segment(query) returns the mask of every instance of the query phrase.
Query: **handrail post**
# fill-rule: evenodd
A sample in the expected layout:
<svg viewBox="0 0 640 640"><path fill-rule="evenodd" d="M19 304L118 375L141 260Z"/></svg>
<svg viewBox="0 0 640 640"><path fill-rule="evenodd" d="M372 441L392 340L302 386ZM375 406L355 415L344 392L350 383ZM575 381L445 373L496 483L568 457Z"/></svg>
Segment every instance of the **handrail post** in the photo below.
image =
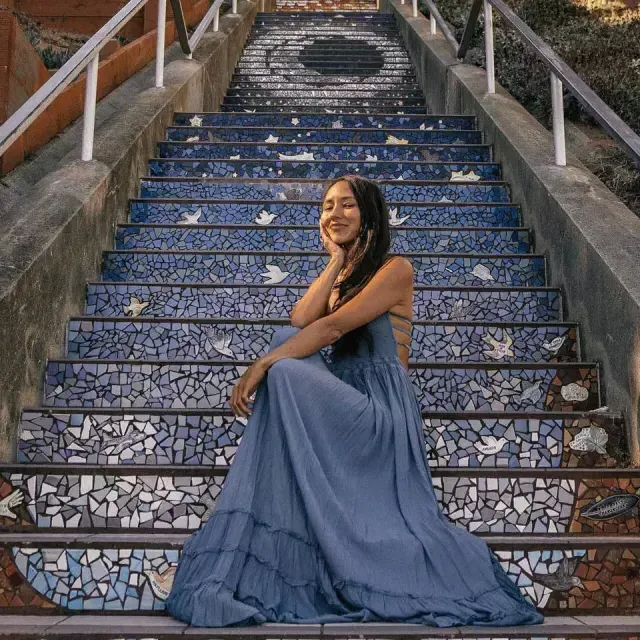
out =
<svg viewBox="0 0 640 640"><path fill-rule="evenodd" d="M216 32L219 30L219 6L215 14L213 22L213 31Z"/></svg>
<svg viewBox="0 0 640 640"><path fill-rule="evenodd" d="M566 154L563 99L563 86L561 80L553 73L550 74L551 84L552 114L555 160L556 166L566 166Z"/></svg>
<svg viewBox="0 0 640 640"><path fill-rule="evenodd" d="M489 0L484 0L484 16L485 26L484 24L486 60L487 90L489 94L495 94L495 74L494 51L493 18L493 14L492 7Z"/></svg>
<svg viewBox="0 0 640 640"><path fill-rule="evenodd" d="M82 153L82 161L88 161L92 160L93 154L94 136L96 109L99 51L97 51L87 67L85 90L84 117L83 124Z"/></svg>
<svg viewBox="0 0 640 640"><path fill-rule="evenodd" d="M233 14L237 14L237 0L232 0L232 12Z"/></svg>
<svg viewBox="0 0 640 640"><path fill-rule="evenodd" d="M437 33L437 23L435 18L432 13L431 15L430 13L430 35L436 35Z"/></svg>
<svg viewBox="0 0 640 640"><path fill-rule="evenodd" d="M417 0L413 0L412 5L413 12L413 16L414 18L418 16Z"/></svg>
<svg viewBox="0 0 640 640"><path fill-rule="evenodd" d="M165 51L166 14L166 0L158 0L157 40L156 45L156 58L155 81L156 88L163 88L164 71Z"/></svg>

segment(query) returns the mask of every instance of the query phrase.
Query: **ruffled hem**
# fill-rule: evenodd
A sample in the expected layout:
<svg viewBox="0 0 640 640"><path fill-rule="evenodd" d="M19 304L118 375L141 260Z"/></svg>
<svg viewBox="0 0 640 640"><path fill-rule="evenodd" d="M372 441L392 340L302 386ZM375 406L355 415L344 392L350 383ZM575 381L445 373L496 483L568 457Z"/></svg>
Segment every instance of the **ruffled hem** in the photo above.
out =
<svg viewBox="0 0 640 640"><path fill-rule="evenodd" d="M297 535L293 536L266 523L259 523L253 514L226 512L218 515L220 534L228 530L232 520L245 520L245 527L251 520L248 544L243 547L226 548L221 544L216 547L211 539L206 543L201 541L181 557L173 588L166 604L168 612L175 617L194 626L215 627L261 624L265 622L296 623L383 622L404 622L440 627L467 625L488 626L528 625L542 622L543 617L524 597L505 573L494 554L489 551L498 587L464 598L429 597L408 593L396 593L348 580L332 580L319 550Z"/></svg>

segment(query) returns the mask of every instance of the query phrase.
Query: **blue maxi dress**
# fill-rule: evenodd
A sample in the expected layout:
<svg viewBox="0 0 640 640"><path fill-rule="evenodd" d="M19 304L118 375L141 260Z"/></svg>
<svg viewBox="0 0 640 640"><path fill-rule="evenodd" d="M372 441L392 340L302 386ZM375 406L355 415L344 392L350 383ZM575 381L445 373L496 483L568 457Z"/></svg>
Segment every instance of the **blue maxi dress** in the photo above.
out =
<svg viewBox="0 0 640 640"><path fill-rule="evenodd" d="M166 606L171 615L196 627L221 627L267 623L409 622L439 627L463 625L523 625L543 622L543 616L522 595L483 540L450 522L441 512L433 489L425 449L420 408L410 378L398 355L388 311L366 325L374 345L371 354L363 339L356 355L326 358L319 352L304 358L284 358L272 365L256 390L254 406L211 518L186 541ZM300 329L286 326L275 331L269 349L277 347Z"/></svg>

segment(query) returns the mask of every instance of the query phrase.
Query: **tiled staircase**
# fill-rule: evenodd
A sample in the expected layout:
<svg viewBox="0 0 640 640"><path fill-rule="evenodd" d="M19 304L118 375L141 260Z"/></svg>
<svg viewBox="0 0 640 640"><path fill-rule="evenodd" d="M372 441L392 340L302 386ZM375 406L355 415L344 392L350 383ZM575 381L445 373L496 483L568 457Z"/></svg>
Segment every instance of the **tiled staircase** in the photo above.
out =
<svg viewBox="0 0 640 640"><path fill-rule="evenodd" d="M147 616L162 612L183 539L210 516L245 425L229 411L229 392L247 365L264 351L276 326L288 323L289 310L328 261L318 238L318 201L326 180L350 172L379 180L390 207L394 251L412 258L416 281L411 373L422 407L435 487L446 515L455 523L487 538L520 588L550 616L544 629L504 630L494 636L592 638L599 624L626 639L633 637L633 618L573 618L585 614L635 614L640 610L640 470L625 468L623 429L618 417L603 410L598 366L581 356L579 326L565 319L560 289L549 286L544 256L535 253L532 235L472 117L429 115L410 61L390 16L365 14L259 14L220 113L178 114L130 205L130 223L118 226L114 250L105 252L102 281L88 283L85 315L69 321L66 358L48 362L42 407L24 411L17 464L0 467L0 613L48 615L36 619L0 618L0 630L20 636L60 635L158 637L184 632L179 623ZM322 635L362 635L362 627L324 625ZM117 613L110 619L66 616L75 613ZM299 636L304 632L276 627L269 633Z"/></svg>

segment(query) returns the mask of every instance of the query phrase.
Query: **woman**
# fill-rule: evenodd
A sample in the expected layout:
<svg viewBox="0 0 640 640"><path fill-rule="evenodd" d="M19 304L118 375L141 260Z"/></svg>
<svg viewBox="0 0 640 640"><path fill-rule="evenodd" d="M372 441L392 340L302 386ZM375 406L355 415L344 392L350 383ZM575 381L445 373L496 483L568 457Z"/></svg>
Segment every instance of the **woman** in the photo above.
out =
<svg viewBox="0 0 640 640"><path fill-rule="evenodd" d="M267 354L248 368L233 390L230 403L236 416L250 417L211 519L186 542L166 606L172 615L195 626L217 627L271 622L320 623L377 621L418 623L435 626L536 624L544 619L515 587L483 540L450 523L441 512L433 490L425 450L420 409L407 371L412 310L413 270L408 259L388 256L390 239L387 209L378 186L357 176L346 176L331 183L323 198L319 232L331 260L291 312L291 326L276 331ZM332 358L326 360L318 350L333 344ZM253 409L248 406L255 390Z"/></svg>

